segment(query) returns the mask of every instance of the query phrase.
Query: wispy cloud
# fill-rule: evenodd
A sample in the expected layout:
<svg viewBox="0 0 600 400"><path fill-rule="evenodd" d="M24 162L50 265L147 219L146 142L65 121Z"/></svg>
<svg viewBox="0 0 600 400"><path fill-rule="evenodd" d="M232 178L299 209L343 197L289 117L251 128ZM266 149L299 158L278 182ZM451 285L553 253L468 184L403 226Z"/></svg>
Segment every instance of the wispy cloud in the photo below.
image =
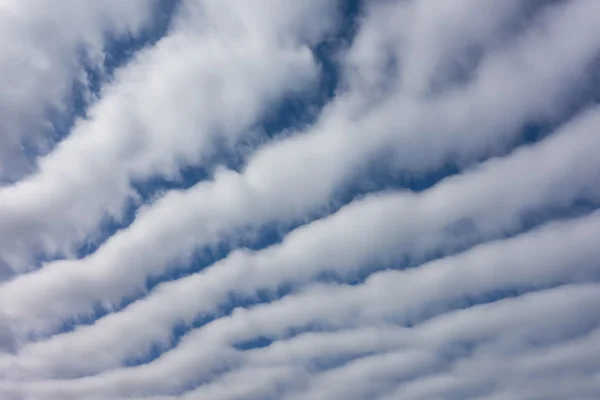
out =
<svg viewBox="0 0 600 400"><path fill-rule="evenodd" d="M476 0L402 1L181 0L165 17L163 3L132 0L94 5L60 0L53 7L33 1L0 5L0 20L11 35L0 54L6 90L0 97L4 134L0 144L0 316L0 396L9 399L400 399L530 399L595 398L600 394L598 349L600 250L593 240L600 235L600 206L597 64L600 50L600 5L594 0L481 2ZM68 122L64 134L50 134L58 118ZM151 40L150 32L168 16L168 27ZM106 73L108 59L123 58Z"/></svg>

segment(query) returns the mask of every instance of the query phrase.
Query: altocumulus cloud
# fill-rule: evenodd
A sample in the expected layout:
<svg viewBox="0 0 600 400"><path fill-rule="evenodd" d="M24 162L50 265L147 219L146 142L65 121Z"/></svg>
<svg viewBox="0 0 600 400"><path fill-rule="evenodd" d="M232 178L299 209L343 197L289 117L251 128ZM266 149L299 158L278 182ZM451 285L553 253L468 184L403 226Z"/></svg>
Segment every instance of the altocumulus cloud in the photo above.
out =
<svg viewBox="0 0 600 400"><path fill-rule="evenodd" d="M600 2L593 0L385 0L99 0L0 0L0 343L0 398L12 400L375 399L600 399L600 183Z"/></svg>

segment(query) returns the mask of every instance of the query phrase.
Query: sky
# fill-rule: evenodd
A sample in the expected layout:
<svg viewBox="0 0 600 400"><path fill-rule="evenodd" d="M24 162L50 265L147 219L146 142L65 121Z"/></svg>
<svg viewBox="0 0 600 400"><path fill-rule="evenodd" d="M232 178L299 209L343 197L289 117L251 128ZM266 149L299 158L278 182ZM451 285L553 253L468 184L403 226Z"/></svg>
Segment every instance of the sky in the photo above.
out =
<svg viewBox="0 0 600 400"><path fill-rule="evenodd" d="M600 3L596 0L97 0L0 0L0 398L4 400L347 400L564 400L600 399L600 159Z"/></svg>

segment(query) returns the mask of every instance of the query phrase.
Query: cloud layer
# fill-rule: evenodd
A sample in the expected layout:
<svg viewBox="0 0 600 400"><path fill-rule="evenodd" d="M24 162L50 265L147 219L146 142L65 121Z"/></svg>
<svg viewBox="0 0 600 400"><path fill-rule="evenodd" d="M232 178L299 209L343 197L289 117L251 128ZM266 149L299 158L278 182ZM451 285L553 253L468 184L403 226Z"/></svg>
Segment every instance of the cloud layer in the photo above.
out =
<svg viewBox="0 0 600 400"><path fill-rule="evenodd" d="M42 2L0 1L0 79L8 89L0 94L0 395L9 399L144 399L148 400L221 399L596 399L600 394L600 319L596 313L600 298L600 210L599 107L600 5L596 0L548 1L411 0L403 1L181 0L168 7L163 1Z"/></svg>

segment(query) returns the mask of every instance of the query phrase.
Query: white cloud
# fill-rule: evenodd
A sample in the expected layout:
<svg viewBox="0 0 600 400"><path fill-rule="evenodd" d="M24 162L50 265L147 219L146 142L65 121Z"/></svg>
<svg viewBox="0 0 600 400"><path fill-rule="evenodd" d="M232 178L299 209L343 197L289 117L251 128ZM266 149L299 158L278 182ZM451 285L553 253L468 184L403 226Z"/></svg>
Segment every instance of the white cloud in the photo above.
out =
<svg viewBox="0 0 600 400"><path fill-rule="evenodd" d="M529 54L530 50L519 41L516 50L502 51L497 63L487 64L494 73L472 85L472 97L460 93L442 101L443 107L437 108L435 102L421 108L408 101L388 102L352 124L347 120L345 96L340 99L310 133L279 142L258 152L241 175L230 172L218 174L214 181L203 182L184 194L173 193L142 214L130 228L115 236L98 252L86 261L109 269L103 273L107 278L123 269L119 265L128 264L127 279L114 279L124 285L124 289L112 288L119 292L118 297L95 295L87 288L88 294L98 301L118 302L123 293L140 287L146 276L155 276L164 272L166 264L178 257L184 259L195 247L222 240L222 235L229 235L237 228L275 220L290 221L322 206L342 183L356 173L356 169L385 148L396 144L400 164L410 169L431 167L458 152L464 155L489 146L490 142L510 134L535 110L553 96L545 90L530 103L520 103L525 90L536 91L541 70L522 70L523 79L514 79L504 85L512 89L505 97L489 91L489 84L516 72L504 59ZM594 3L570 4L569 12L554 20L555 35L562 34L563 26L583 14L594 16L584 6L594 7ZM548 48L547 57L562 49L552 47L554 37L532 35L530 48ZM572 64L578 54L563 54L570 62L553 70L570 82ZM55 271L76 270L78 262L59 263L44 269L41 275ZM587 41L590 45L581 54L579 71L597 51L595 41ZM83 218L73 218L78 228L85 227L87 215L93 215L94 207L86 207ZM509 107L519 104L512 115L505 115L495 99L499 99ZM49 223L58 227L60 232L65 230L65 218L59 218ZM18 239L39 241L28 228ZM588 28L600 24L582 24L581 35L590 34ZM159 242L172 252L162 250L157 254L149 249L159 249ZM108 198L100 198L97 204L111 204ZM13 229L7 236L7 244L18 230ZM15 197L14 206L27 204ZM395 111L401 105L407 109L406 113ZM67 290L82 290L68 284ZM474 109L480 105L486 106L485 111ZM558 88L563 84L560 79L555 79ZM62 208L71 214L74 207ZM467 118L472 111L478 118ZM39 201L30 200L37 209ZM390 136L394 131L406 134ZM460 137L470 131L472 136ZM46 209L44 214L55 215ZM299 172L296 165L304 166ZM11 254L13 247L4 252ZM92 271L92 267L79 271ZM45 221L42 217L33 221ZM55 284L62 285L60 278Z"/></svg>
<svg viewBox="0 0 600 400"><path fill-rule="evenodd" d="M560 101L577 75L581 75L598 50L597 42L584 39L595 35L596 23L581 24L572 30L572 38L579 46L562 46L563 31L582 18L593 20L595 3L584 2L566 6L565 14L544 16L525 38L488 55L478 72L477 79L464 89L457 89L429 102L414 101L402 91L392 92L379 107L366 113L358 111L356 101L362 107L373 99L361 90L351 91L332 104L310 134L267 147L249 164L243 177L260 201L270 203L252 211L258 216L264 211L272 218L295 218L320 205L370 159L391 146L396 146L401 168L421 170L435 167L449 158L473 158L513 139L521 124L539 114L552 114L569 105ZM127 196L134 196L129 185L133 177L141 179L157 173L175 174L178 166L199 161L211 148L211 128L238 137L246 131L260 115L255 101L257 77L248 74L247 87L240 91L238 67L248 68L248 60L237 57L231 47L214 61L218 71L223 70L222 57L232 62L233 85L223 87L224 100L240 113L234 119L232 108L213 109L215 97L211 89L201 104L195 94L216 83L211 71L199 67L206 64L203 51L194 64L194 46L186 50L191 41L185 33L162 43L150 54L159 53L143 65L154 66L155 74L167 74L163 81L148 75L154 85L145 85L146 68L131 68L125 83L107 91L107 99L90 112L92 120L86 123L52 155L41 161L42 173L0 194L4 206L0 210L6 222L0 232L4 245L2 259L17 269L26 268L32 250L52 255L68 254L74 246L91 237L99 221L108 214L119 217ZM257 53L257 71L265 80L266 100L271 98L268 84L276 84L281 96L281 86L306 84L306 80L288 82L288 76L314 78L315 67L305 49L284 50L280 62L278 53ZM312 15L327 15L316 1L311 14L297 14L300 22ZM456 37L458 49L462 40L475 40L477 30ZM535 62L557 56L566 61L559 64ZM248 49L248 34L240 43L242 56L255 47ZM186 80L185 69L199 80L197 87ZM221 39L214 39L208 47L212 55ZM182 59L173 59L168 50L174 46ZM102 187L102 196L90 195L92 187ZM277 76L270 67L281 68L281 80L272 80ZM216 38L230 34L225 25ZM541 36L539 26L547 26L548 35ZM95 150L93 158L83 150L93 146ZM273 216L272 202L282 209ZM263 43L260 30L255 43ZM139 94L131 88L141 84ZM179 128L177 136L172 135L173 127ZM299 175L295 165L304 165ZM317 23L317 31L328 25ZM118 171L111 167L116 164L123 165ZM41 196L48 199L41 204L37 199ZM361 117L357 120L348 117L354 114ZM485 22L488 12L480 13ZM250 196L244 188L242 196ZM112 95L121 88L121 95ZM113 134L97 135L99 131Z"/></svg>
<svg viewBox="0 0 600 400"><path fill-rule="evenodd" d="M550 290L445 314L406 330L407 339L404 343L405 355L422 348L426 351L437 351L445 368L454 366L450 359L444 361L443 357L452 357L452 350L458 350L458 362L463 357L474 364L469 355L460 356L460 346L472 344L476 350L483 349L486 357L511 356L511 362L520 363L519 355L538 354L539 349L527 349L528 341L535 341L543 348L577 335L580 326L599 322L595 312L599 294L597 285L574 285ZM302 295L244 312L240 312L209 325L195 335L184 340L178 349L170 352L155 362L146 366L116 370L93 377L73 380L29 382L25 383L27 393L45 393L49 395L109 398L127 395L146 395L169 392L183 386L190 375L207 373L219 365L244 365L244 358L220 345L257 334L280 336L292 326L301 326L311 319L324 317L313 316L317 302L310 291ZM396 310L389 310L389 299L374 291L357 302L351 290L329 288L336 296L336 304L317 311L326 316L329 326L340 328L383 320L380 310L386 309L387 318L396 315ZM425 396L441 388L431 383L440 381L438 376L421 375L417 369L404 390L411 393L421 393ZM477 372L484 376L496 376L495 370L483 370L479 361L471 372ZM234 373L243 381L248 375ZM210 365L217 352L219 361ZM327 295L328 290L318 290L322 296ZM465 383L475 381L467 375ZM358 368L354 364L340 368ZM15 386L9 382L0 388ZM200 387L195 395L202 393L204 388ZM501 364L495 368L503 369L505 365ZM579 355L575 360L579 364L581 360ZM312 357L319 357L316 350ZM350 304L354 310L346 309ZM166 376L170 379L157 379Z"/></svg>
<svg viewBox="0 0 600 400"><path fill-rule="evenodd" d="M304 34L303 29L312 28L310 33L329 32L335 23L330 7L321 2L307 1L290 20L302 26L278 33L290 38L284 41L272 43L264 38L271 32L247 32L239 37L234 28L251 29L256 25L263 27L268 26L255 15L223 4L211 3L217 15L198 32L188 25L189 13L176 14L172 31L155 46L139 53L131 63L117 72L113 83L103 89L102 98L89 110L87 119L78 120L71 134L54 151L39 161L40 172L15 185L0 190L0 215L5 223L0 227L1 248L0 259L17 270L28 269L33 251L54 257L70 253L98 229L98 223L108 215L118 218L123 214L126 199L137 197L131 186L133 180L145 180L160 174L169 177L177 175L180 167L206 161L214 152L219 137L230 147L247 134L277 99L292 92L308 91L316 84L319 68L306 45L316 39ZM241 21L232 28L227 22L238 13Z"/></svg>
<svg viewBox="0 0 600 400"><path fill-rule="evenodd" d="M3 88L0 100L0 115L2 130L0 137L0 179L22 175L28 169L22 157L21 146L28 142L43 148L53 143L55 139L53 129L46 119L48 112L62 112L67 109L73 84L82 78L81 55L85 54L91 64L101 63L107 34L117 38L130 35L137 36L151 21L152 11L158 1L129 0L125 2L112 0L84 4L75 0L58 0L51 3L38 0L3 1L0 10L0 82Z"/></svg>
<svg viewBox="0 0 600 400"><path fill-rule="evenodd" d="M174 323L179 315L170 307L178 307L187 322L199 312L201 304L218 302L233 288L270 288L282 281L310 279L325 269L348 273L368 263L407 255L416 261L440 247L450 250L483 238L492 238L519 228L522 215L538 210L563 208L579 198L598 199L595 184L599 166L595 154L598 138L592 128L598 124L599 112L594 110L583 114L546 141L529 149L523 149L508 157L483 164L479 169L447 180L418 196L402 192L370 197L350 205L331 217L291 232L281 245L255 255L240 252L217 264L207 272L181 280L158 291L157 300L152 294L145 313L172 302L163 299L177 300L175 305L169 307L164 317ZM98 250L83 269L77 264L58 263L5 284L1 294L1 309L14 318L14 325L27 332L31 328L44 330L53 327L53 314L60 319L73 314L89 312L95 301L120 299L129 284L135 289L146 270L140 269L137 278L131 261L126 271L118 266L126 263L111 255L110 248ZM141 269L154 265L163 268L156 254L152 253L146 259L136 255ZM471 225L458 237L456 228L465 220ZM94 265L113 267L102 272L94 272ZM189 302L190 296L199 297L197 301ZM39 292L38 296L30 297L29 292ZM168 212L172 207L164 207L161 213ZM140 232L148 232L150 228L142 227ZM149 314L140 320L152 320ZM140 240L149 240L140 233ZM137 320L123 317L131 323ZM177 246L177 237L172 246Z"/></svg>
<svg viewBox="0 0 600 400"><path fill-rule="evenodd" d="M96 102L51 152L37 159L38 171L0 189L0 307L0 396L21 399L261 399L592 398L600 393L600 365L593 355L598 346L599 249L594 240L600 233L598 162L600 109L586 98L600 51L600 9L596 0L553 2L450 0L441 5L431 0L361 2L357 20L342 11L350 2L254 0L184 0L174 12L168 32L155 44L139 51L104 85ZM28 116L25 124L7 107L8 140L0 141L0 155L14 150L8 142L43 136L44 112L51 102L62 102L79 69L77 50L100 55L106 35L140 32L149 19L151 6L126 1L129 12L116 15L110 4L29 15L18 23L24 46L34 42L36 50L3 53L12 67L33 54L47 54L40 41L27 41L48 23L80 13L83 21L55 40L57 50L45 55L52 68L11 69L18 82L47 82L37 95L17 89ZM291 95L313 100L326 79L338 79L335 92L309 127L288 126L277 138L255 138L265 120ZM134 185L158 178L177 179L184 167L204 168L211 176L187 189L137 193ZM385 170L391 187L405 185L397 176L430 181L431 187L417 193L406 188L349 194L354 199L337 210L350 191L380 179L370 168ZM200 251L224 245L234 249L202 270L180 278ZM244 241L268 228L298 226L265 248L247 249ZM137 208L134 222L117 232L102 230L104 220L121 218L131 202ZM223 150L236 153L249 140L239 172L225 168ZM534 124L545 130L546 136L529 145L520 142ZM76 258L78 247L108 237L88 257ZM0 20L21 5L0 6ZM356 29L353 37L336 36L340 29ZM448 163L460 169L454 176L444 176ZM13 100L0 94L0 111ZM55 258L33 271L38 258ZM140 207L141 196L155 199ZM160 282L148 290L148 278ZM327 62L316 56L329 51Z"/></svg>

